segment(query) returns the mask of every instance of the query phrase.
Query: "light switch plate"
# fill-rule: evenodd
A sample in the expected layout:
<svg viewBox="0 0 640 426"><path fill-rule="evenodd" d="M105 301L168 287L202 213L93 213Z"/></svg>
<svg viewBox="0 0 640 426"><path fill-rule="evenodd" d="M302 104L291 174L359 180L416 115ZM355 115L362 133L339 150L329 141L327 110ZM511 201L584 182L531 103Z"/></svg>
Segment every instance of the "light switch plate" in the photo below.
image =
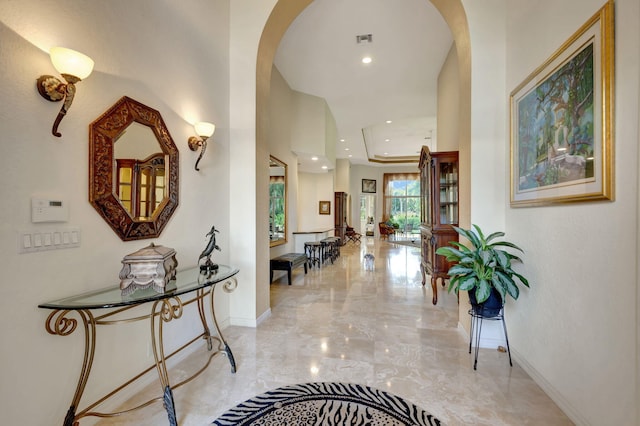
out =
<svg viewBox="0 0 640 426"><path fill-rule="evenodd" d="M29 253L50 250L79 247L81 242L81 233L80 228L74 227L60 227L62 228L35 230L22 230L17 233L18 249L18 253Z"/></svg>

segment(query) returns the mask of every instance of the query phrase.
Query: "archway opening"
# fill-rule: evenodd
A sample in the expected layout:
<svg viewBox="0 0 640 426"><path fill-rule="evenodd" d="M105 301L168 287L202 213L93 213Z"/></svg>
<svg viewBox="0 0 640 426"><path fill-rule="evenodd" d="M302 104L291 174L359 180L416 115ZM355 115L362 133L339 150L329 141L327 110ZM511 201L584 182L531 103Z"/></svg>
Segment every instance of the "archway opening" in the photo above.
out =
<svg viewBox="0 0 640 426"><path fill-rule="evenodd" d="M429 0L439 12L451 30L456 49L459 71L459 84L460 92L458 122L460 127L459 134L460 200L460 225L464 227L470 226L470 167L471 113L471 58L469 29L465 12L461 0ZM269 156L267 142L268 110L272 70L276 51L284 34L295 19L314 0L280 0L275 5L264 27L258 48L256 70L256 162L258 183L263 172L259 169L262 164L266 164ZM263 231L268 233L268 220L260 221L260 217L268 217L267 190L262 191L258 184L256 196L257 200L258 236ZM267 274L268 262L258 262L257 269L258 275ZM265 238L264 247L258 238L258 252L263 249L268 251L268 244Z"/></svg>

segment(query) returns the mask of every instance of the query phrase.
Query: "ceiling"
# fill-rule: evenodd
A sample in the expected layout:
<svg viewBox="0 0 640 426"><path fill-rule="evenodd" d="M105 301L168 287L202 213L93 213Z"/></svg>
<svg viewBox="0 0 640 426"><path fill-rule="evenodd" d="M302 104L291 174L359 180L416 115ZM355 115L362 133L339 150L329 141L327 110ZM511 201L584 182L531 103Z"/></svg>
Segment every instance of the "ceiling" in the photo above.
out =
<svg viewBox="0 0 640 426"><path fill-rule="evenodd" d="M275 65L293 90L320 97L325 99L335 119L337 127L336 159L347 159L353 164L383 165L416 162L422 144L436 150L437 77L452 43L452 35L443 18L428 0L316 0L305 9L291 25L281 41L275 57ZM299 155L299 171L321 172L321 166L335 167L328 159L322 157L314 161L304 155ZM371 63L363 64L361 60L365 55L373 58ZM372 39L358 42L360 37L370 35Z"/></svg>

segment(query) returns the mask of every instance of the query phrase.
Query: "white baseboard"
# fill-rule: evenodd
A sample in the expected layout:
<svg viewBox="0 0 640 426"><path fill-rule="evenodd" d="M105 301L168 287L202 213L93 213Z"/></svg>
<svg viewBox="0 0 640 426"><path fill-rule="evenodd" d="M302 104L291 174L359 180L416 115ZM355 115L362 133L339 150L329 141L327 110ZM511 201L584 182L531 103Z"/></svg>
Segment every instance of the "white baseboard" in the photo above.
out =
<svg viewBox="0 0 640 426"><path fill-rule="evenodd" d="M230 325L248 327L255 328L266 319L271 316L271 310L269 307L262 315L256 319L242 318L230 318Z"/></svg>
<svg viewBox="0 0 640 426"><path fill-rule="evenodd" d="M530 364L526 360L522 355L512 348L510 348L513 361L518 363L523 369L558 406L577 426L586 426L590 424L580 413L576 411L570 403ZM484 338L481 338L480 347L484 348L488 347L493 348L500 344L500 340L492 339L485 340ZM469 333L459 321L458 328L465 338L469 340ZM485 347L485 344L490 345Z"/></svg>
<svg viewBox="0 0 640 426"><path fill-rule="evenodd" d="M491 321L487 320L483 322L482 332L479 347L482 348L496 349L500 346L506 347L506 341L504 338L504 334L501 322L499 321ZM464 333L468 341L469 338L469 332L464 328L459 321L458 326ZM475 342L472 342L472 346L475 347Z"/></svg>
<svg viewBox="0 0 640 426"><path fill-rule="evenodd" d="M560 408L577 426L585 425L586 426L590 424L580 413L576 411L573 407L551 383L550 383L530 364L526 360L522 355L515 350L511 349L512 357L525 371Z"/></svg>
<svg viewBox="0 0 640 426"><path fill-rule="evenodd" d="M258 318L256 322L257 322L257 325L261 324L264 321L271 316L271 309L269 308L259 317Z"/></svg>

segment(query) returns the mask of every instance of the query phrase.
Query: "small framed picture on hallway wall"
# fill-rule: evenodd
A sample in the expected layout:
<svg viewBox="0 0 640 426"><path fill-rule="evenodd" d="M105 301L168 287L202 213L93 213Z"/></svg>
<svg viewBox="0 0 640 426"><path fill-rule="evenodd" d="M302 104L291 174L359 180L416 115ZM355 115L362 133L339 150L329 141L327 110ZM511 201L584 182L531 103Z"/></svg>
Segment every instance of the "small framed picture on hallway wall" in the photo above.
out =
<svg viewBox="0 0 640 426"><path fill-rule="evenodd" d="M324 215L329 215L330 213L330 201L319 201L319 214Z"/></svg>
<svg viewBox="0 0 640 426"><path fill-rule="evenodd" d="M366 179L362 179L362 192L365 193L376 193L376 180Z"/></svg>

